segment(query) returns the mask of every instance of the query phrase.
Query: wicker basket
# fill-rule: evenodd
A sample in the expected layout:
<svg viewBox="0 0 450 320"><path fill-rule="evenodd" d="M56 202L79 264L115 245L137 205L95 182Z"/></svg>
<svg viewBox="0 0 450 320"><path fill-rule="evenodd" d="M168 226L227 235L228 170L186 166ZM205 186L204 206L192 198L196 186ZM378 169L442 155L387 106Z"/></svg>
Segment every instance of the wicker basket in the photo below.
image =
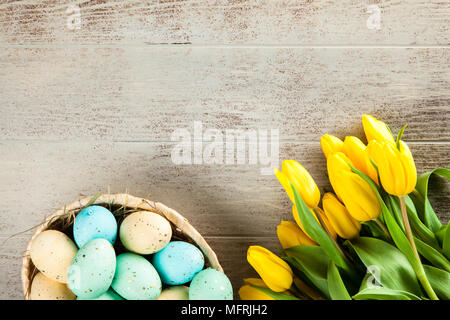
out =
<svg viewBox="0 0 450 320"><path fill-rule="evenodd" d="M104 194L95 198L89 197L73 202L61 208L54 213L47 217L45 221L38 227L28 243L23 259L21 273L23 290L25 299L29 300L32 279L36 275L37 270L30 258L29 253L33 239L42 232L49 229L58 230L63 232L73 239L72 227L75 216L85 207L93 204L102 205L108 208L118 208L124 212L122 215L116 216L119 224L124 217L132 212L144 210L160 214L170 222L172 227L172 240L181 240L189 242L200 248L206 257L205 267L210 267L223 272L216 255L201 235L181 214L159 202L155 202L125 194ZM118 255L125 250L118 237L118 239L114 247Z"/></svg>

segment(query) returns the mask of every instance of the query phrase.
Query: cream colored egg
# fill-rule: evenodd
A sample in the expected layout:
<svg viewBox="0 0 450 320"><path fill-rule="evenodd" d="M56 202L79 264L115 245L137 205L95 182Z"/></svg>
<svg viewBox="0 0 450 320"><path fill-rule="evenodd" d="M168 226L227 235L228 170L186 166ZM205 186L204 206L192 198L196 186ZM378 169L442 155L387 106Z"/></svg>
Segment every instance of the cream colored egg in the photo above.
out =
<svg viewBox="0 0 450 320"><path fill-rule="evenodd" d="M159 300L189 300L189 288L185 286L173 286L165 289L162 292L158 299Z"/></svg>
<svg viewBox="0 0 450 320"><path fill-rule="evenodd" d="M56 230L46 230L38 235L32 242L30 253L31 259L37 269L47 277L53 280L63 283L67 283L67 278L69 266L70 266L73 259L77 252L77 248L73 241L68 236L61 232Z"/></svg>
<svg viewBox="0 0 450 320"><path fill-rule="evenodd" d="M146 211L140 211L131 214L124 219L120 227L119 233L122 244L129 250L135 253L142 254L151 254L160 250L166 246L171 239L172 233L172 229L170 223L164 218L158 214Z"/></svg>
<svg viewBox="0 0 450 320"><path fill-rule="evenodd" d="M50 279L45 276L39 272L34 278L32 282L30 296L31 300L75 300L76 296L71 292L67 285Z"/></svg>

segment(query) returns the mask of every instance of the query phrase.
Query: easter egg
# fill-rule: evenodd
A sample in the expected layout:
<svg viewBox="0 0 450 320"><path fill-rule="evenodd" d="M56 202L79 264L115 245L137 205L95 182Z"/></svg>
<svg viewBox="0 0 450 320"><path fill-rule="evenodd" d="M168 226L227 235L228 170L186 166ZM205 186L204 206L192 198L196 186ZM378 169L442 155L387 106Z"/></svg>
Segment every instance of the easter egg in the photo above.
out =
<svg viewBox="0 0 450 320"><path fill-rule="evenodd" d="M190 281L194 278L195 274L202 270L204 266L204 257L201 251L195 246L187 242L181 241L172 241L160 251L154 254L153 259L153 264L160 276L163 283L171 285L178 285L186 283Z"/></svg>
<svg viewBox="0 0 450 320"><path fill-rule="evenodd" d="M76 297L69 289L66 284L55 281L47 277L39 271L34 277L31 285L30 296L30 300L75 300Z"/></svg>
<svg viewBox="0 0 450 320"><path fill-rule="evenodd" d="M79 248L83 247L88 242L93 239L107 239L113 246L117 236L117 221L111 212L106 208L99 206L89 206L84 209L76 216L73 228L74 239Z"/></svg>
<svg viewBox="0 0 450 320"><path fill-rule="evenodd" d="M33 263L42 274L51 279L63 283L67 283L67 275L69 267L78 250L76 246L70 238L62 232L55 230L46 230L37 235L32 241L30 252L30 256Z"/></svg>
<svg viewBox="0 0 450 320"><path fill-rule="evenodd" d="M172 229L170 223L165 218L158 214L146 211L140 211L131 214L125 218L121 224L119 234L122 244L130 251L140 254L152 254L164 248L170 241L172 234Z"/></svg>
<svg viewBox="0 0 450 320"><path fill-rule="evenodd" d="M125 300L110 288L109 290L97 297L92 299L84 299L80 297L77 298L77 300Z"/></svg>
<svg viewBox="0 0 450 320"><path fill-rule="evenodd" d="M173 286L167 288L163 290L161 294L158 298L158 300L189 300L189 288L185 286Z"/></svg>
<svg viewBox="0 0 450 320"><path fill-rule="evenodd" d="M158 298L161 293L162 285L161 281L157 272L150 262L141 256L133 253L124 253L117 256L117 265L114 279L111 286L119 295L128 300L154 300Z"/></svg>
<svg viewBox="0 0 450 320"><path fill-rule="evenodd" d="M109 241L102 239L93 239L81 248L75 256L69 269L68 278L68 286L77 296L86 299L92 299L97 297L106 292L110 286L114 276L116 265L116 258L114 249Z"/></svg>
<svg viewBox="0 0 450 320"><path fill-rule="evenodd" d="M223 272L218 271L214 269L209 268L199 272L194 278L190 284L189 293L189 300L233 300L233 292L231 282Z"/></svg>

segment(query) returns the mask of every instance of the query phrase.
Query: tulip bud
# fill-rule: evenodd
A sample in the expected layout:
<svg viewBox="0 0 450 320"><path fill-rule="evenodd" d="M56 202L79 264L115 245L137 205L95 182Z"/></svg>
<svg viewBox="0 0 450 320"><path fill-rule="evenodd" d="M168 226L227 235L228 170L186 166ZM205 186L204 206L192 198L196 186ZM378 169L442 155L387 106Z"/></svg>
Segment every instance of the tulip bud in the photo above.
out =
<svg viewBox="0 0 450 320"><path fill-rule="evenodd" d="M329 233L332 238L336 240L337 236L336 232L326 216L322 210L318 207L317 206L314 210L310 209L310 211L313 215L318 223L322 226L322 225L318 218L317 217L316 212L318 213ZM295 203L292 208L293 217L297 224L301 229L308 237L312 239L312 237L308 234L301 221L296 208Z"/></svg>
<svg viewBox="0 0 450 320"><path fill-rule="evenodd" d="M283 249L284 249L296 246L305 245L318 245L314 241L309 238L299 227L296 223L289 221L281 221L281 224L277 228L277 233L278 237Z"/></svg>
<svg viewBox="0 0 450 320"><path fill-rule="evenodd" d="M365 134L368 142L373 140L382 141L386 140L388 141L395 142L391 132L388 127L385 123L369 115L365 114L362 117L362 121Z"/></svg>
<svg viewBox="0 0 450 320"><path fill-rule="evenodd" d="M281 172L274 168L275 174L282 186L283 186L292 202L295 203L293 191L291 186L289 182L293 184L300 195L305 202L308 206L314 208L318 206L320 199L320 192L316 184L313 179L305 168L297 162L293 160L284 160L282 164Z"/></svg>
<svg viewBox="0 0 450 320"><path fill-rule="evenodd" d="M377 165L382 186L390 195L402 196L410 193L414 190L417 180L417 173L413 157L407 144L402 141L400 141L398 146L394 143L387 141L380 142L374 141L370 143L368 148L370 156Z"/></svg>
<svg viewBox="0 0 450 320"><path fill-rule="evenodd" d="M326 193L322 199L323 209L326 216L336 232L341 238L347 239L351 239L359 235L360 230L361 226L360 222L354 219L349 213L345 206L331 193Z"/></svg>
<svg viewBox="0 0 450 320"><path fill-rule="evenodd" d="M321 137L320 143L321 143L322 150L326 158L331 154L335 152L341 152L344 145L344 142L340 139L332 135L326 134Z"/></svg>
<svg viewBox="0 0 450 320"><path fill-rule="evenodd" d="M252 285L264 288L268 288L267 287L264 282L260 279L256 278L247 278L249 279L244 279L245 285L240 288L238 292L239 295L241 300L275 300L274 298L258 289L252 286Z"/></svg>
<svg viewBox="0 0 450 320"><path fill-rule="evenodd" d="M283 260L268 250L260 246L249 246L247 253L247 259L249 263L256 271L267 286L267 287L276 292L282 292L287 290L291 287L293 280L293 273L289 265Z"/></svg>
<svg viewBox="0 0 450 320"><path fill-rule="evenodd" d="M377 218L382 210L377 196L367 182L362 179L359 175L353 172L349 164L353 164L343 153L339 152L330 156L327 161L327 168L330 182L335 192L342 201L352 217L359 221L368 221Z"/></svg>
<svg viewBox="0 0 450 320"><path fill-rule="evenodd" d="M371 162L370 159L367 148L361 140L356 137L352 136L347 136L344 141L343 153L349 158L355 167L357 169L368 175L374 182L378 184L378 178L376 169Z"/></svg>

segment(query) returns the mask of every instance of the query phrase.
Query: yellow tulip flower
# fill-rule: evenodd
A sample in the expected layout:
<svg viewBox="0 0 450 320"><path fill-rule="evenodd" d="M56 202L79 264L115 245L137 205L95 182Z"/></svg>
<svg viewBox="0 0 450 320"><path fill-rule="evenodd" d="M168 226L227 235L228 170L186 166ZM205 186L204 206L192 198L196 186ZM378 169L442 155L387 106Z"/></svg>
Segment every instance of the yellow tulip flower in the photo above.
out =
<svg viewBox="0 0 450 320"><path fill-rule="evenodd" d="M381 211L381 207L376 194L371 188L367 182L351 170L350 164L353 163L343 153L338 152L331 155L327 161L327 168L330 182L335 192L342 201L352 217L359 221L368 221L378 217Z"/></svg>
<svg viewBox="0 0 450 320"><path fill-rule="evenodd" d="M345 206L331 193L326 193L322 199L323 209L329 221L338 235L342 238L347 239L351 239L359 235L360 230L361 226L360 222L353 218L349 213Z"/></svg>
<svg viewBox="0 0 450 320"><path fill-rule="evenodd" d="M277 230L277 234L280 242L283 249L301 245L317 245L315 241L311 240L302 230L296 223L289 221L281 221L280 225L278 225Z"/></svg>
<svg viewBox="0 0 450 320"><path fill-rule="evenodd" d="M324 213L323 210L318 207L313 210L311 208L310 211L313 215L319 224L322 225L317 217L316 212L320 214L319 215L321 219L325 225L330 234L333 239L337 239L337 234L332 225ZM297 224L301 229L308 237L312 239L312 237L308 234L303 226L303 225L298 214L295 204L294 204L292 208L293 217Z"/></svg>
<svg viewBox="0 0 450 320"><path fill-rule="evenodd" d="M293 280L293 273L289 265L283 260L268 250L260 246L249 246L247 253L247 259L249 263L256 271L267 286L267 287L276 292L282 292L287 290L291 287Z"/></svg>
<svg viewBox="0 0 450 320"><path fill-rule="evenodd" d="M388 140L387 141L395 142L395 141L387 125L383 122L369 115L365 114L362 117L362 121L365 134L368 142L373 140L382 141Z"/></svg>
<svg viewBox="0 0 450 320"><path fill-rule="evenodd" d="M414 190L417 180L417 173L413 157L409 148L406 143L400 141L398 149L396 144L388 141L379 142L377 141L372 141L369 145L369 152L370 156L377 165L380 177L381 183L384 189L390 194L398 196L403 196L410 193Z"/></svg>
<svg viewBox="0 0 450 320"><path fill-rule="evenodd" d="M293 160L284 160L282 164L281 172L274 168L275 174L282 186L283 186L292 202L295 203L294 194L290 182L294 185L299 194L308 206L314 208L319 204L320 198L320 192L316 184L311 176L305 168L297 162Z"/></svg>
<svg viewBox="0 0 450 320"><path fill-rule="evenodd" d="M326 158L332 153L342 151L342 150L344 146L344 142L340 139L332 135L326 134L322 136L320 141L322 150Z"/></svg>
<svg viewBox="0 0 450 320"><path fill-rule="evenodd" d="M256 278L250 278L246 279L243 280L246 284L241 287L238 292L239 295L241 300L275 300L274 298L258 289L252 286L252 285L264 288L268 288L267 287L264 282L260 279Z"/></svg>
<svg viewBox="0 0 450 320"><path fill-rule="evenodd" d="M371 162L366 145L362 141L356 137L352 136L347 136L344 141L344 146L342 150L345 155L349 158L355 167L357 169L368 175L374 182L378 184L378 178L376 169Z"/></svg>

